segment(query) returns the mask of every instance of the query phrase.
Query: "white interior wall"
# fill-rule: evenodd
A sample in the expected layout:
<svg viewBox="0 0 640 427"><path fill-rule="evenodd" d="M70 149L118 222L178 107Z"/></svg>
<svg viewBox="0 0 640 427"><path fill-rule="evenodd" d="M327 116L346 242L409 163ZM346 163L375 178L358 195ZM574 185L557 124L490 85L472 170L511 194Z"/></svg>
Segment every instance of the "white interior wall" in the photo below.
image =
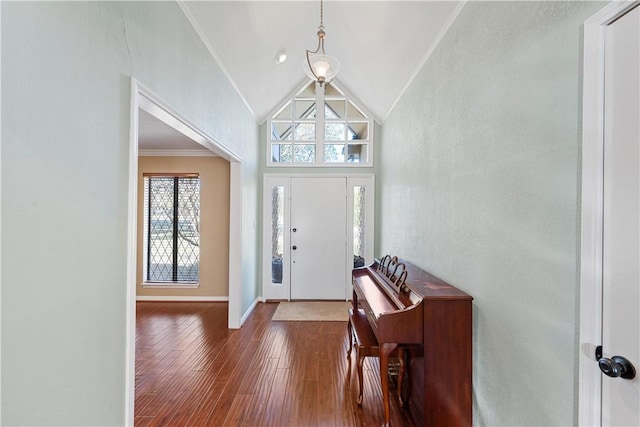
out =
<svg viewBox="0 0 640 427"><path fill-rule="evenodd" d="M242 158L243 248L242 306L245 311L256 296L255 266L256 262L257 136L259 126L174 2L2 2L2 247L11 249L2 251L2 425L121 425L125 423L125 342L129 119L131 77L136 78L181 114Z"/></svg>
<svg viewBox="0 0 640 427"><path fill-rule="evenodd" d="M577 309L579 272L579 177L581 130L582 23L604 5L596 2L468 2L450 29L382 127L382 161L378 178L380 253L392 253L409 260L474 296L474 425L575 425L577 421Z"/></svg>

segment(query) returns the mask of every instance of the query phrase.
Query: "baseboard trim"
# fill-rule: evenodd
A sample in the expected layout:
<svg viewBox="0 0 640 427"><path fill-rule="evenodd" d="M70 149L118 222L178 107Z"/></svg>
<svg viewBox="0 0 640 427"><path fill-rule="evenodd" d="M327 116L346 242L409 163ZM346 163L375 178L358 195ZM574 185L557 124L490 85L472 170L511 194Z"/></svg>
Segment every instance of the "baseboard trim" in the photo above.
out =
<svg viewBox="0 0 640 427"><path fill-rule="evenodd" d="M135 301L148 301L179 302L229 302L229 296L137 296Z"/></svg>
<svg viewBox="0 0 640 427"><path fill-rule="evenodd" d="M255 308L258 303L263 301L262 297L257 297L241 318L240 324L243 325L245 321L250 315Z"/></svg>

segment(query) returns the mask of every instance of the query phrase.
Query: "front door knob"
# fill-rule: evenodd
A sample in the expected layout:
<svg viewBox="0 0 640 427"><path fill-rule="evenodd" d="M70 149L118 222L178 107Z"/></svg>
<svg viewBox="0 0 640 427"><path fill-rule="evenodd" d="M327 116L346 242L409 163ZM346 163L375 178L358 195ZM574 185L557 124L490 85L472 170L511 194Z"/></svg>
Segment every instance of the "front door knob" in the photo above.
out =
<svg viewBox="0 0 640 427"><path fill-rule="evenodd" d="M633 379L636 375L635 369L632 363L624 357L620 356L613 356L611 359L599 356L598 364L601 371L607 376L615 378L619 377L625 379Z"/></svg>
<svg viewBox="0 0 640 427"><path fill-rule="evenodd" d="M294 245L293 247L292 245L292 250L296 250L297 248L298 247Z"/></svg>

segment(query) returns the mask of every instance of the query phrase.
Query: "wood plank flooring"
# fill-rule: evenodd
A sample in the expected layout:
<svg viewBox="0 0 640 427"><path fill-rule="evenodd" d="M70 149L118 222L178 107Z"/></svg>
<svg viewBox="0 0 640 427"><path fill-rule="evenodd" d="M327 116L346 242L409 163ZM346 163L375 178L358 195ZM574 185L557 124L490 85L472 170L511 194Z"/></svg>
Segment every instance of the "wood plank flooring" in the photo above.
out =
<svg viewBox="0 0 640 427"><path fill-rule="evenodd" d="M384 420L377 358L367 358L364 367L364 399L361 408L356 403L358 390L355 355L350 362L346 357L348 342L346 322L279 322L270 321L278 303L259 303L240 330L227 330L227 303L137 302L136 345L135 426L346 426L380 426ZM392 426L414 426L413 422L392 398Z"/></svg>

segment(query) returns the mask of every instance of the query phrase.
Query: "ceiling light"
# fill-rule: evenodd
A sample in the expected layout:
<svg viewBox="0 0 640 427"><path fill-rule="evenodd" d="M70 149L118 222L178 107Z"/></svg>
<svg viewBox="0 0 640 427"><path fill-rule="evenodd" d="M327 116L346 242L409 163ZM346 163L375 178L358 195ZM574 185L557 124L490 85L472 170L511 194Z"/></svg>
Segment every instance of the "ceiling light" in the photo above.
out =
<svg viewBox="0 0 640 427"><path fill-rule="evenodd" d="M276 64L280 64L284 62L287 58L286 50L284 49L282 49L278 51L275 57L275 62Z"/></svg>
<svg viewBox="0 0 640 427"><path fill-rule="evenodd" d="M334 79L338 72L340 67L339 61L334 57L325 53L324 42L326 35L323 23L323 1L320 1L320 25L317 32L318 40L318 44L315 51L306 50L306 59L303 64L303 69L309 78L318 82L321 86L325 83L328 83Z"/></svg>

